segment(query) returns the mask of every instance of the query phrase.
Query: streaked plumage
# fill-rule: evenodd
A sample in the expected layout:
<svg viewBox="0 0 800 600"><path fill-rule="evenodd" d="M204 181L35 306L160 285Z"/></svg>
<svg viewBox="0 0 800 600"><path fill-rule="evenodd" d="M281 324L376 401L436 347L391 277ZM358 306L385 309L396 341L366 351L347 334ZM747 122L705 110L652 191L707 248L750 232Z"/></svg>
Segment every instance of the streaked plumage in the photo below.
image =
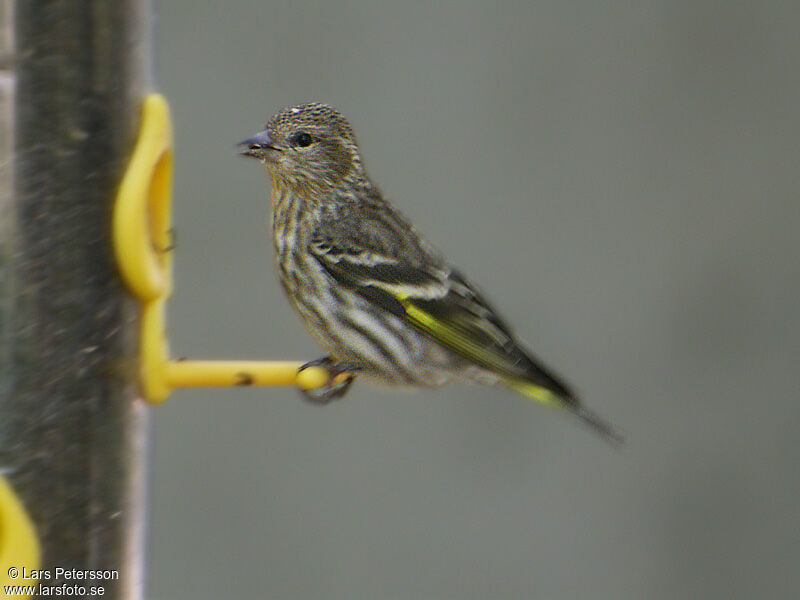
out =
<svg viewBox="0 0 800 600"><path fill-rule="evenodd" d="M576 397L559 378L540 364L517 342L511 330L480 292L423 240L408 221L385 200L365 172L353 131L343 116L330 106L314 103L284 108L269 121L265 131L242 143L243 153L263 161L272 178L273 233L280 279L289 298L314 337L329 352L332 362L358 369L358 373L391 384L435 386L457 379L504 384L537 401L569 409L611 440L619 441L619 435L607 424L581 406Z"/></svg>

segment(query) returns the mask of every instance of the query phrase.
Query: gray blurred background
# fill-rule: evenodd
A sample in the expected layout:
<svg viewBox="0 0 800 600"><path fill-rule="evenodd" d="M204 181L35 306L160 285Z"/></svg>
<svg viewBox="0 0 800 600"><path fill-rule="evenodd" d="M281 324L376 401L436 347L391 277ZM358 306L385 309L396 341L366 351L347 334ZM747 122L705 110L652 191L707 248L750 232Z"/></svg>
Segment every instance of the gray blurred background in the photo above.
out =
<svg viewBox="0 0 800 600"><path fill-rule="evenodd" d="M532 349L576 386L589 404L625 430L629 444L618 452L567 416L545 410L502 390L465 386L415 393L355 385L346 399L324 408L309 406L291 389L244 389L179 392L153 414L150 598L411 599L562 598L566 599L785 598L800 596L799 440L800 156L800 6L792 2L492 3L266 3L241 0L195 3L173 1L158 3L157 86L171 100L176 130L177 287L170 309L173 353L199 358L315 358L321 354L285 301L275 275L268 231L268 175L255 162L236 157L233 144L259 130L271 114L287 104L318 99L341 108L356 129L370 173L386 193L448 257L482 286Z"/></svg>

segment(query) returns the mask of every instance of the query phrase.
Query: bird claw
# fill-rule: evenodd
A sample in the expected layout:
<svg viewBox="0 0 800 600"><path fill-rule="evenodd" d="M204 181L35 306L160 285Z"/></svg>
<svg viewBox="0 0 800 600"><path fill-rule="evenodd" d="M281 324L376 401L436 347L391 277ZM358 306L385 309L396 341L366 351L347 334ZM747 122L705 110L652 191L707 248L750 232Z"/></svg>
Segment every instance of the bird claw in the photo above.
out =
<svg viewBox="0 0 800 600"><path fill-rule="evenodd" d="M329 380L324 386L307 390L301 389L304 398L313 404L325 405L344 396L355 379L355 371L361 370L358 366L341 363L335 363L329 355L308 362L300 367L299 372L311 367L324 367L329 373Z"/></svg>

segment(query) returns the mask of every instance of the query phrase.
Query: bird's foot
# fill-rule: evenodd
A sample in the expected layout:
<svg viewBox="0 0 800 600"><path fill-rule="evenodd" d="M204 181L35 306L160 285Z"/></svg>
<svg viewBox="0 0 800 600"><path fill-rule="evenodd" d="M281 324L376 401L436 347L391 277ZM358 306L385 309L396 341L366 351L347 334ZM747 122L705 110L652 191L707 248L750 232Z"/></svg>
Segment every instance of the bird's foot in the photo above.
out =
<svg viewBox="0 0 800 600"><path fill-rule="evenodd" d="M299 372L311 367L323 367L329 372L329 381L321 387L307 390L301 389L304 398L313 404L325 405L344 396L355 379L355 372L359 371L360 367L351 364L335 362L330 356L325 356L306 363L300 367Z"/></svg>

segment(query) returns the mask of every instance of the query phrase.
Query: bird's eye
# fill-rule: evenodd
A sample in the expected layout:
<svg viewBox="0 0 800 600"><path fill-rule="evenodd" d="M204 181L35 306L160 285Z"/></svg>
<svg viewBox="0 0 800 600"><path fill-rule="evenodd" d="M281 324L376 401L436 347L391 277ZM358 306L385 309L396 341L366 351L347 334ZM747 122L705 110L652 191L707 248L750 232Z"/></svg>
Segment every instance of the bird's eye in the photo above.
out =
<svg viewBox="0 0 800 600"><path fill-rule="evenodd" d="M299 132L293 136L292 142L294 146L301 147L307 147L311 145L314 141L312 137L309 133L305 132Z"/></svg>

